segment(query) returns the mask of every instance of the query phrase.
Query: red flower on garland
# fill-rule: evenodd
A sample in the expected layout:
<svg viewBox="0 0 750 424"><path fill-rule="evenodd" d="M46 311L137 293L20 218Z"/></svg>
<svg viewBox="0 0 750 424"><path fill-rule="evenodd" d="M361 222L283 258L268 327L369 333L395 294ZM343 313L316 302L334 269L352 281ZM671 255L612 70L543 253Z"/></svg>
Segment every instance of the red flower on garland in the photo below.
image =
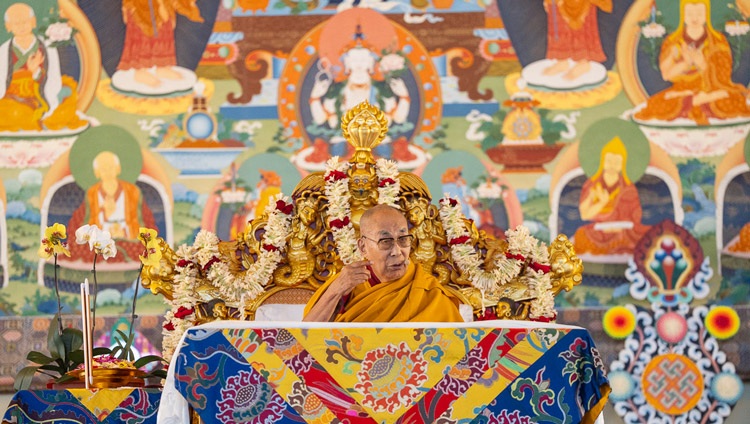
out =
<svg viewBox="0 0 750 424"><path fill-rule="evenodd" d="M168 331L174 331L175 329L174 324L171 322L169 322L165 324L162 327Z"/></svg>
<svg viewBox="0 0 750 424"><path fill-rule="evenodd" d="M541 322L545 323L554 322L556 321L557 314L553 315L555 316L550 317L542 316L534 318L529 317L529 320L536 322Z"/></svg>
<svg viewBox="0 0 750 424"><path fill-rule="evenodd" d="M214 263L219 262L220 260L218 257L214 256L204 265L203 269L204 271L208 271Z"/></svg>
<svg viewBox="0 0 750 424"><path fill-rule="evenodd" d="M483 314L479 316L476 316L476 321L495 320L499 319L498 318L496 311L494 307L490 308L485 309Z"/></svg>
<svg viewBox="0 0 750 424"><path fill-rule="evenodd" d="M519 254L513 254L509 252L506 252L505 254L507 259L514 259L520 261L524 261L525 259L525 257L523 255Z"/></svg>
<svg viewBox="0 0 750 424"><path fill-rule="evenodd" d="M336 170L331 170L330 172L326 174L324 178L327 182L331 182L336 181L347 178L347 174L344 172Z"/></svg>
<svg viewBox="0 0 750 424"><path fill-rule="evenodd" d="M446 199L444 198L439 201L442 205L447 200L449 205L452 206L457 206L458 203L456 199L450 198Z"/></svg>
<svg viewBox="0 0 750 424"><path fill-rule="evenodd" d="M276 209L287 215L290 215L293 211L294 207L293 204L284 202L283 200L277 200L276 205Z"/></svg>
<svg viewBox="0 0 750 424"><path fill-rule="evenodd" d="M194 308L187 308L183 306L180 306L174 315L176 318L183 319L188 316L194 312Z"/></svg>
<svg viewBox="0 0 750 424"><path fill-rule="evenodd" d="M343 220L341 219L335 219L330 221L330 225L333 229L334 228L340 229L348 225L349 225L350 221L349 217L347 215Z"/></svg>
<svg viewBox="0 0 750 424"><path fill-rule="evenodd" d="M181 259L177 262L177 266L184 268L191 264L191 262L185 259Z"/></svg>
<svg viewBox="0 0 750 424"><path fill-rule="evenodd" d="M396 183L396 181L391 178L387 178L380 180L378 186L380 187L384 187L390 185L392 185Z"/></svg>
<svg viewBox="0 0 750 424"><path fill-rule="evenodd" d="M541 264L534 262L530 264L530 267L535 271L540 271L544 273L549 273L551 270L551 266Z"/></svg>
<svg viewBox="0 0 750 424"><path fill-rule="evenodd" d="M277 251L279 250L276 246L269 244L263 244L263 249L267 251Z"/></svg>
<svg viewBox="0 0 750 424"><path fill-rule="evenodd" d="M451 239L449 242L450 245L462 244L468 241L471 238L467 235L464 235L459 237Z"/></svg>

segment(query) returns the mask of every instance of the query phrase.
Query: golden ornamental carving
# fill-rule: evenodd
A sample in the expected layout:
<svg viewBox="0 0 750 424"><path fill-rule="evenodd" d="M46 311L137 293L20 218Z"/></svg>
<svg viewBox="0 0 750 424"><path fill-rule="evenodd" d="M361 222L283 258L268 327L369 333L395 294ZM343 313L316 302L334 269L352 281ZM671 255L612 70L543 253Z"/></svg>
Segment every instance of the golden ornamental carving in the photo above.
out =
<svg viewBox="0 0 750 424"><path fill-rule="evenodd" d="M356 163L375 163L371 153L373 149L383 141L387 134L388 126L388 121L383 111L365 101L347 111L342 118L341 127L344 138L355 148L355 153L352 161Z"/></svg>
<svg viewBox="0 0 750 424"><path fill-rule="evenodd" d="M325 194L324 172L315 172L302 179L291 193L294 209L286 251L260 296L235 304L224 303L212 288L198 285L202 302L197 312L199 322L221 319L253 319L259 306L287 290L307 290L310 294L344 266L339 257L328 220L328 200ZM436 206L424 181L411 172L399 172L400 191L397 203L406 216L414 242L411 259L430 272L479 314L491 306L499 318L514 319L527 319L533 294L526 276L515 278L492 293L480 293L460 271L451 258L449 243ZM382 111L366 102L345 113L341 123L344 136L355 149L348 172L350 196L351 219L358 233L359 218L364 211L378 203L378 176L372 151L386 136L388 123ZM221 242L219 248L220 260L226 262L234 275L240 275L255 263L261 248L268 216L264 215L250 222L245 233L238 235L237 240ZM572 244L564 235L558 235L549 248L553 295L581 283L582 262L575 254ZM159 267L145 267L143 276L144 286L171 299L176 255L164 242L163 259ZM477 229L472 220L463 219L471 241L486 270L491 271L497 257L506 253L508 246L505 241L496 239Z"/></svg>
<svg viewBox="0 0 750 424"><path fill-rule="evenodd" d="M144 288L148 289L155 294L162 294L167 300L173 300L173 293L175 266L178 260L178 257L165 240L161 238L157 238L158 244L158 248L161 254L161 258L158 266L144 265L141 274L141 283Z"/></svg>

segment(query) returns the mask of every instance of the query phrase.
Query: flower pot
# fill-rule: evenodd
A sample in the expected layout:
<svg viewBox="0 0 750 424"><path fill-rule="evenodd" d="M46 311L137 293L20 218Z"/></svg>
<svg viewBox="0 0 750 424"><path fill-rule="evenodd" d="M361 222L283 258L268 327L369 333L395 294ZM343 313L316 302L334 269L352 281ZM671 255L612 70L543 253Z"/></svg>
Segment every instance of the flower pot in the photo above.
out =
<svg viewBox="0 0 750 424"><path fill-rule="evenodd" d="M487 155L493 162L504 165L503 172L546 172L542 165L543 165L553 160L564 146L564 143L556 143L553 145L542 144L526 145L507 145L501 144L486 150Z"/></svg>
<svg viewBox="0 0 750 424"><path fill-rule="evenodd" d="M93 382L90 387L99 388L139 387L144 387L145 383L142 377L147 374L143 370L128 368L96 368L92 370L93 376ZM79 382L85 383L85 375L84 370L80 369L69 372L68 374L77 378Z"/></svg>
<svg viewBox="0 0 750 424"><path fill-rule="evenodd" d="M434 9L449 9L452 7L454 0L434 0L432 1Z"/></svg>

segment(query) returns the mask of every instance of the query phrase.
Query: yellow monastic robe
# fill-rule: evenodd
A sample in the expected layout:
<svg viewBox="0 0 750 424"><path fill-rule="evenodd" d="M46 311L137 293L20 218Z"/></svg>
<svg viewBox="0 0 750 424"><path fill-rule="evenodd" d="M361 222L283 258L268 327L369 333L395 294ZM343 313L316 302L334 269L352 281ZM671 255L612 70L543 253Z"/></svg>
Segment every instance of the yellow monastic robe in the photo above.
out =
<svg viewBox="0 0 750 424"><path fill-rule="evenodd" d="M336 315L334 321L339 322L464 322L458 310L459 299L451 293L433 276L427 273L422 267L410 262L403 277L395 281L377 284L373 287L367 282L358 285L351 293L342 313ZM333 276L315 292L305 308L305 316L331 284L337 276Z"/></svg>
<svg viewBox="0 0 750 424"><path fill-rule="evenodd" d="M127 238L132 240L136 239L139 232L140 222L139 212L142 205L142 198L140 190L136 185L122 180L118 180L119 186L115 199L124 196L124 209L123 213L125 218L124 226L127 231ZM104 205L101 204L99 197L100 192L104 197L104 193L101 182L97 182L90 187L87 191L86 196L88 204L88 214L87 223L90 225L96 225L101 228L106 228L106 222L102 222L103 213Z"/></svg>

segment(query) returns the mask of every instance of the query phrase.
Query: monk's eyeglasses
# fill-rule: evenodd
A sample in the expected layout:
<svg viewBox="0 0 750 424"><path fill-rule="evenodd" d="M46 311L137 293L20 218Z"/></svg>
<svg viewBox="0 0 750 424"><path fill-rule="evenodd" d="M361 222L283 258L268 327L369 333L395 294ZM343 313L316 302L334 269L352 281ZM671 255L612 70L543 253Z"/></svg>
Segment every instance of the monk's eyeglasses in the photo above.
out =
<svg viewBox="0 0 750 424"><path fill-rule="evenodd" d="M394 243L397 243L399 247L403 248L410 247L414 236L410 234L401 236L395 239L393 238L383 238L376 240L369 238L363 235L361 237L371 241L376 242L380 250L389 251L394 247Z"/></svg>

